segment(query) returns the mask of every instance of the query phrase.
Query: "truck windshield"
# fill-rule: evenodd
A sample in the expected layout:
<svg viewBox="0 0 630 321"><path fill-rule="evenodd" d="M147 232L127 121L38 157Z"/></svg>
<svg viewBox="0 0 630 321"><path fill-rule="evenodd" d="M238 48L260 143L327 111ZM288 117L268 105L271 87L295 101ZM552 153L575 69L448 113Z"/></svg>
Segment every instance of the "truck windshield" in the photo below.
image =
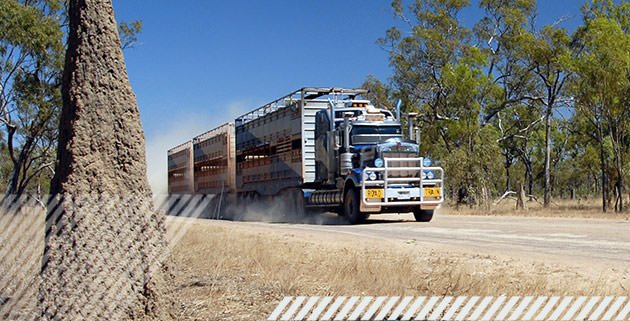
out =
<svg viewBox="0 0 630 321"><path fill-rule="evenodd" d="M378 144L384 142L390 138L401 137L401 126L356 126L356 125L352 127L350 134L351 136L351 141L353 145L362 144Z"/></svg>
<svg viewBox="0 0 630 321"><path fill-rule="evenodd" d="M360 135L401 135L401 126L353 126L351 130L351 136Z"/></svg>

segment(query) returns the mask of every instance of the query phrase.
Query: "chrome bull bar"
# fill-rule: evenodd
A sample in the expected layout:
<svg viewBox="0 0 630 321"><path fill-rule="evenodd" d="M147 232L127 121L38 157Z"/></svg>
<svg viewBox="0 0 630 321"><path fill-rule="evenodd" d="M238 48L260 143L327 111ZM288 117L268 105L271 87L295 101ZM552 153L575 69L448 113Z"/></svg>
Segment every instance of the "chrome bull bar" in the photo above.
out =
<svg viewBox="0 0 630 321"><path fill-rule="evenodd" d="M438 205L444 203L444 195L443 184L444 170L440 167L423 167L423 157L418 158L384 158L384 166L379 168L366 167L362 172L361 195L362 203L367 206L394 206L417 205ZM367 197L366 190L375 188L383 190L383 198L380 199ZM435 196L425 197L424 192L424 188L439 188L440 193L437 201ZM418 162L420 166L416 167L400 167L392 166L389 164L399 162ZM423 171L434 171L434 179L423 179L422 176ZM368 174L371 173L382 173L381 178L376 180L369 180ZM389 177L389 171L403 172L405 177ZM418 186L409 187L413 182L419 182ZM424 199L429 197L429 201ZM410 200L414 198L417 200Z"/></svg>

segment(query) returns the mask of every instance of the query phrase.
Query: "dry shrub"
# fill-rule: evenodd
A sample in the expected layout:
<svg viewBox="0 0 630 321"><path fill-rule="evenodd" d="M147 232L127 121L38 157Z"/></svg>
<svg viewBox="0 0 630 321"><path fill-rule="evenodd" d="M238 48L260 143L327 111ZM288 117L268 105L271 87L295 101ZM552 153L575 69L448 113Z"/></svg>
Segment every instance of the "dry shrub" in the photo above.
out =
<svg viewBox="0 0 630 321"><path fill-rule="evenodd" d="M619 213L615 213L611 210L605 214L601 210L601 200L597 199L563 200L552 200L551 204L548 208L544 208L541 203L533 200L526 202L527 210L517 210L514 199L507 198L497 203L492 204L489 209L474 206L472 207L464 205L458 207L453 204L447 204L441 207L440 212L455 215L468 215L499 216L503 215L510 216L541 217L560 217L583 218L612 219L630 220L630 212Z"/></svg>

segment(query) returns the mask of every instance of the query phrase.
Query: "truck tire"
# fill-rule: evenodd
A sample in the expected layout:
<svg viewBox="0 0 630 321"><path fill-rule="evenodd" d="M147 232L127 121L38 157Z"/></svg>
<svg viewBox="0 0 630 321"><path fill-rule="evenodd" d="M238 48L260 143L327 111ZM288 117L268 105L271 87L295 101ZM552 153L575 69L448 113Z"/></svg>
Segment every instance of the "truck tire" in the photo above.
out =
<svg viewBox="0 0 630 321"><path fill-rule="evenodd" d="M350 224L357 224L362 223L367 219L366 215L360 212L360 199L359 194L357 189L351 187L346 193L344 199L343 213L346 218Z"/></svg>
<svg viewBox="0 0 630 321"><path fill-rule="evenodd" d="M291 222L296 222L301 223L304 219L307 214L305 210L302 191L301 189L293 189L286 189L280 192L279 196L277 198L278 204L276 204L280 206L282 216L285 220L287 219Z"/></svg>
<svg viewBox="0 0 630 321"><path fill-rule="evenodd" d="M415 208L413 211L414 217L417 222L430 222L432 219L434 212L434 210L423 210L419 208Z"/></svg>

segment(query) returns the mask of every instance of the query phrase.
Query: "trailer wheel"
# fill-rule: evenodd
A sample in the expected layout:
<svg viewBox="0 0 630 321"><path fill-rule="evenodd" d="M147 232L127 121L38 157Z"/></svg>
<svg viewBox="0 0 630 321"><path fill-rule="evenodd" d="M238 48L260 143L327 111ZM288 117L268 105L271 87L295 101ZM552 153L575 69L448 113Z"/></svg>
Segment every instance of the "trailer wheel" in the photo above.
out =
<svg viewBox="0 0 630 321"><path fill-rule="evenodd" d="M360 212L360 201L359 197L358 190L354 188L350 188L346 193L344 199L344 204L343 211L344 215L351 224L358 224L364 222L366 219L366 215Z"/></svg>
<svg viewBox="0 0 630 321"><path fill-rule="evenodd" d="M280 192L276 199L276 200L280 206L280 213L282 218L291 222L302 222L307 213L305 209L303 199L303 195L301 189L289 188L291 189L286 189Z"/></svg>
<svg viewBox="0 0 630 321"><path fill-rule="evenodd" d="M430 222L432 219L434 212L434 210L423 210L418 207L417 207L413 209L413 211L414 217L417 222Z"/></svg>

